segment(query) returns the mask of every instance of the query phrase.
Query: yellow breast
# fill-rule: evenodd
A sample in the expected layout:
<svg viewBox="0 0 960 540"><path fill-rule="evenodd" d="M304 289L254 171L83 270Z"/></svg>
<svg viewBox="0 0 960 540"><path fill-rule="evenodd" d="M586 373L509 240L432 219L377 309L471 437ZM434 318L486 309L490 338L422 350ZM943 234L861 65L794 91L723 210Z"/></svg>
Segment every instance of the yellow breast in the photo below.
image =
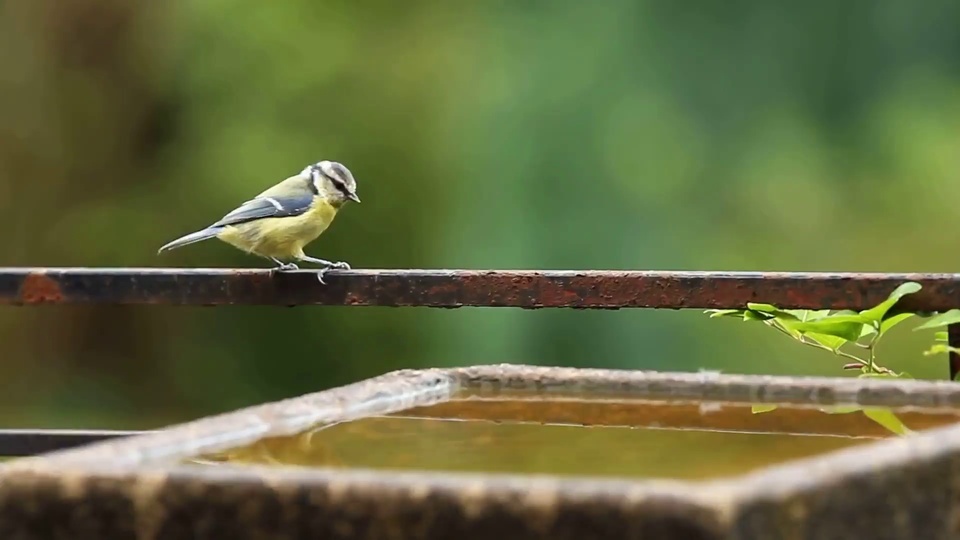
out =
<svg viewBox="0 0 960 540"><path fill-rule="evenodd" d="M304 246L313 241L329 227L337 213L337 208L323 201L315 201L314 205L305 213L299 216L276 218L267 218L226 228L218 237L222 240L242 250L262 256L286 260L293 259L302 252Z"/></svg>

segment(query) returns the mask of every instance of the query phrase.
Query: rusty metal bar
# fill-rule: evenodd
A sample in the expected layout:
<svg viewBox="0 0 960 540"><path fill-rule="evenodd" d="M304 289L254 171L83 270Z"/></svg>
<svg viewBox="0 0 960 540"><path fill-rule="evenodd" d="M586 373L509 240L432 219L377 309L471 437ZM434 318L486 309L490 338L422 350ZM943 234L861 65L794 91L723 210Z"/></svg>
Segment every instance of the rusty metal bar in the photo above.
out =
<svg viewBox="0 0 960 540"><path fill-rule="evenodd" d="M949 372L951 380L956 380L958 374L960 374L960 354L953 352L949 352ZM953 324L948 326L948 343L951 347L960 348L960 324Z"/></svg>
<svg viewBox="0 0 960 540"><path fill-rule="evenodd" d="M147 431L84 430L56 429L0 429L0 458L24 457L81 446L87 444L122 437L147 433Z"/></svg>
<svg viewBox="0 0 960 540"><path fill-rule="evenodd" d="M901 300L900 309L918 311L942 311L960 307L960 274L800 273L763 272L576 271L446 270L360 270L328 272L325 285L317 281L315 272L308 270L280 273L262 269L84 268L0 268L0 305L85 304L252 305L350 305L354 306L487 307L606 309L635 308L689 309L740 308L751 302L768 302L784 308L813 309L865 309L882 302L893 289L907 281L920 282L924 289ZM951 354L950 378L960 373L960 355ZM950 343L960 347L960 329L950 328Z"/></svg>
<svg viewBox="0 0 960 540"><path fill-rule="evenodd" d="M792 273L728 272L435 270L372 270L330 271L325 277L326 285L319 283L314 272L307 270L283 273L257 269L65 268L0 268L0 305L69 304L272 305L419 306L449 308L468 306L538 308L575 308L598 309L639 308L738 308L749 302L769 302L785 308L834 309L865 309L882 301L898 285L908 280L922 283L923 291L903 299L902 306L910 310L939 311L960 307L960 274Z"/></svg>

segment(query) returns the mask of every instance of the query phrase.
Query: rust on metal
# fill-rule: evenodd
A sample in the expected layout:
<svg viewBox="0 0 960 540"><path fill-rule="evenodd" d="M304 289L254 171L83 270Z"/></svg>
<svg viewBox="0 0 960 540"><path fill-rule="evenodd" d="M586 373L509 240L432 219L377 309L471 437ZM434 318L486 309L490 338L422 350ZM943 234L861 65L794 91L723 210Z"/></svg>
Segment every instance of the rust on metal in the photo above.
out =
<svg viewBox="0 0 960 540"><path fill-rule="evenodd" d="M904 310L940 311L960 307L960 274L780 273L628 271L389 270L330 271L325 277L326 285L319 283L314 272L304 270L278 274L269 270L124 268L116 269L74 268L0 268L0 304L83 304L268 305L319 305L461 307L573 308L594 309L645 308L683 309L738 308L749 302L767 302L786 308L829 309L865 309L883 301L892 290L905 281L919 281L924 289L900 301Z"/></svg>
<svg viewBox="0 0 960 540"><path fill-rule="evenodd" d="M24 276L21 282L18 295L21 303L28 304L55 303L63 303L65 300L62 294L58 280L52 279L42 271L36 271L28 274Z"/></svg>
<svg viewBox="0 0 960 540"><path fill-rule="evenodd" d="M783 308L808 309L866 309L883 301L898 285L911 280L922 284L921 292L902 298L896 309L915 311L943 311L960 307L960 274L801 273L759 272L578 271L444 270L369 270L329 271L324 284L317 281L315 272L308 270L281 273L262 269L66 268L0 268L0 305L83 304L266 305L412 306L441 308L484 307L606 309L637 308L681 309L736 309L750 302L771 303ZM960 372L960 355L951 354L950 373L952 379ZM960 331L951 328L951 345L960 347Z"/></svg>

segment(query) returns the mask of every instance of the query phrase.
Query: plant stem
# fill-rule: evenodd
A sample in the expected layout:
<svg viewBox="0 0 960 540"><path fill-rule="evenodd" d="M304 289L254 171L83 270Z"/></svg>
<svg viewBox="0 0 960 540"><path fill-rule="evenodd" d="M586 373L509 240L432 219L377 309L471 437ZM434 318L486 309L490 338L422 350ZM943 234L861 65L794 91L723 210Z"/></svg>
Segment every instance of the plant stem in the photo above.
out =
<svg viewBox="0 0 960 540"><path fill-rule="evenodd" d="M764 321L769 326L794 339L797 339L800 343L833 353L839 356L853 361L867 368L871 373L897 375L893 370L876 365L873 347L876 337L870 343L863 347L868 350L869 356L867 360L841 350L835 350L820 343L809 339L802 335L798 338L781 326L774 320L770 322Z"/></svg>
<svg viewBox="0 0 960 540"><path fill-rule="evenodd" d="M866 348L868 352L869 368L872 373L880 373L876 364L875 359L875 346L880 335L880 330L878 326L876 326L876 333L874 333L868 343Z"/></svg>

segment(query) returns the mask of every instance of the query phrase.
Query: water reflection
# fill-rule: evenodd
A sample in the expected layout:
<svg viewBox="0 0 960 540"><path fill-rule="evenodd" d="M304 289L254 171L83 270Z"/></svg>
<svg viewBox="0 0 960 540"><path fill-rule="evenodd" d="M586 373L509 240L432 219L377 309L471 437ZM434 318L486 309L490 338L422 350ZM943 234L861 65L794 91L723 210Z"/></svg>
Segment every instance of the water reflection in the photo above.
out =
<svg viewBox="0 0 960 540"><path fill-rule="evenodd" d="M291 437L264 439L250 446L203 458L207 463L286 465L446 471L565 474L655 478L698 479L737 474L757 467L822 453L887 437L891 434L861 414L828 415L814 409L785 407L763 414L752 414L747 404L644 401L633 399L589 399L555 396L502 395L493 397L470 396L427 407L411 409L400 414L337 424ZM912 429L922 429L959 420L955 413L897 412Z"/></svg>

